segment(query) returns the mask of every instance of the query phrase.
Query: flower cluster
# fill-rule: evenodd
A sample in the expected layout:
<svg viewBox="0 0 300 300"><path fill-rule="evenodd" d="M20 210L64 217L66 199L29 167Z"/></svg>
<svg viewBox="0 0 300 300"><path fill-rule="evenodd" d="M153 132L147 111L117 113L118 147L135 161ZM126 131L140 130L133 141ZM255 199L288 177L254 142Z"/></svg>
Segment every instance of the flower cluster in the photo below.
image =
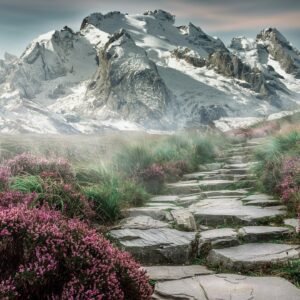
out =
<svg viewBox="0 0 300 300"><path fill-rule="evenodd" d="M10 171L13 176L30 174L31 175L39 175L43 172L50 173L48 174L54 173L61 177L66 181L74 181L75 175L69 162L61 158L53 159L47 159L40 157L35 156L27 153L23 153L7 161L5 165Z"/></svg>
<svg viewBox="0 0 300 300"><path fill-rule="evenodd" d="M189 172L190 170L190 169L187 162L182 160L180 160L178 161L171 162L165 163L163 164L163 168L165 173L170 180L176 180L182 176L184 174Z"/></svg>
<svg viewBox="0 0 300 300"><path fill-rule="evenodd" d="M2 191L7 189L9 184L9 180L11 176L11 173L9 168L7 167L0 167L0 190L2 190Z"/></svg>
<svg viewBox="0 0 300 300"><path fill-rule="evenodd" d="M281 176L281 180L277 186L277 190L278 190L281 197L285 202L287 202L294 198L296 196L300 194L300 158L298 157L289 157L284 159L282 163Z"/></svg>
<svg viewBox="0 0 300 300"><path fill-rule="evenodd" d="M37 194L35 193L24 193L16 191L6 191L4 192L0 192L0 209L5 208L9 208L20 205L24 205L28 206L32 205L37 198Z"/></svg>
<svg viewBox="0 0 300 300"><path fill-rule="evenodd" d="M66 219L58 212L45 209L29 209L24 206L19 206L0 210L0 299L70 299L147 300L151 298L152 290L145 273L129 254L121 252L115 248L97 232L91 229L84 223L75 219Z"/></svg>

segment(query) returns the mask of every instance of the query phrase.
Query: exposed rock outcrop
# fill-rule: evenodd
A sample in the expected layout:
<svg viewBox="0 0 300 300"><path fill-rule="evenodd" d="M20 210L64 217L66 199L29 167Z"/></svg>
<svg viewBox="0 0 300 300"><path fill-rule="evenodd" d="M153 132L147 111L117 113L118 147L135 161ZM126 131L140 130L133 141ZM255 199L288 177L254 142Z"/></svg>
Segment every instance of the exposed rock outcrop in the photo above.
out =
<svg viewBox="0 0 300 300"><path fill-rule="evenodd" d="M164 82L161 78L154 63L148 57L146 52L135 44L131 37L125 30L122 30L112 36L100 54L100 66L96 75L90 85L90 89L87 94L87 97L95 97L93 104L95 108L99 108L104 105L116 112L126 119L140 123L147 126L157 127L162 126L162 122L166 114L168 105L171 103L171 96Z"/></svg>
<svg viewBox="0 0 300 300"><path fill-rule="evenodd" d="M264 30L259 34L257 36L257 42L263 44L266 48L268 52L272 55L274 59L278 61L281 66L287 73L292 74L297 78L300 78L300 52L292 46L280 32L275 28L269 28Z"/></svg>

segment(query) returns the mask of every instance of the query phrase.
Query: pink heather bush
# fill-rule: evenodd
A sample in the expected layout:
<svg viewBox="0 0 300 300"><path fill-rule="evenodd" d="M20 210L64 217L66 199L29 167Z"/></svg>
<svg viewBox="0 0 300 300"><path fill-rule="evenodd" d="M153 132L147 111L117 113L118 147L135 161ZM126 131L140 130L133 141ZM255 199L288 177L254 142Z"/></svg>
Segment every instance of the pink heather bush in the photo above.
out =
<svg viewBox="0 0 300 300"><path fill-rule="evenodd" d="M14 207L20 205L24 205L28 206L32 205L37 198L37 194L35 193L27 193L25 194L21 192L13 191L6 191L0 193L0 209L5 208L9 208Z"/></svg>
<svg viewBox="0 0 300 300"><path fill-rule="evenodd" d="M282 163L282 167L280 177L282 178L280 182L277 186L277 189L282 199L287 203L290 201L294 200L296 201L300 201L298 198L300 195L300 158L298 157L289 157L284 159ZM297 203L299 206L299 202Z"/></svg>
<svg viewBox="0 0 300 300"><path fill-rule="evenodd" d="M163 169L166 175L167 180L170 181L174 181L179 179L184 174L189 172L190 170L190 169L186 161L177 161L173 162L168 162L163 164Z"/></svg>
<svg viewBox="0 0 300 300"><path fill-rule="evenodd" d="M7 167L0 167L0 191L3 190L1 191L8 189L9 182L10 176L11 178L11 173L9 168Z"/></svg>
<svg viewBox="0 0 300 300"><path fill-rule="evenodd" d="M164 184L165 178L165 174L162 165L156 164L152 164L151 166L147 168L140 172L140 177L147 191L154 193L159 193L162 188Z"/></svg>
<svg viewBox="0 0 300 300"><path fill-rule="evenodd" d="M152 289L144 272L129 254L121 252L115 248L97 232L91 229L84 223L74 219L66 220L60 213L43 209L27 209L24 205L0 210L0 299L71 299L142 300L151 299Z"/></svg>
<svg viewBox="0 0 300 300"><path fill-rule="evenodd" d="M40 157L35 156L31 154L25 153L12 158L14 159L8 160L4 165L9 168L10 171L13 176L22 175L39 175L43 172L49 173L49 174L53 173L57 174L66 181L72 181L75 179L75 175L70 164L65 160L61 158L53 159L47 159Z"/></svg>

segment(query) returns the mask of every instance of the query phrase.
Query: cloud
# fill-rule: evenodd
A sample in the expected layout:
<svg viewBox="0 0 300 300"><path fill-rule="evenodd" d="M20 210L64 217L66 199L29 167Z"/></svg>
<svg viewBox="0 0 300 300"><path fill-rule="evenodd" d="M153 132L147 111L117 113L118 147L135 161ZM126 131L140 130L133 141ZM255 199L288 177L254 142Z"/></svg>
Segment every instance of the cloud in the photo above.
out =
<svg viewBox="0 0 300 300"><path fill-rule="evenodd" d="M8 45L0 48L0 55L5 50L21 52L29 41L34 37L46 31L60 28L66 24L78 31L82 19L91 12L106 12L114 10L131 13L138 13L159 8L169 11L176 16L178 25L185 24L191 21L209 33L216 34L221 37L234 36L242 31L244 35L258 31L266 27L276 27L287 32L300 30L300 0L151 0L70 0L0 0L0 45ZM293 34L293 43L300 46L299 35Z"/></svg>

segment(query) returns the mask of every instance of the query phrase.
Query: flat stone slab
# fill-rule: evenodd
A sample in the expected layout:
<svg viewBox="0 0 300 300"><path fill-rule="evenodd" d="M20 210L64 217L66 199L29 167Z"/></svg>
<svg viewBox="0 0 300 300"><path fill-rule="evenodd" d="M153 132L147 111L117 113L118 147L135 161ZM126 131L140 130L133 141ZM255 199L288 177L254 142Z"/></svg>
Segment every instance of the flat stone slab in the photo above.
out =
<svg viewBox="0 0 300 300"><path fill-rule="evenodd" d="M149 202L158 203L170 203L174 204L175 203L179 200L179 196L175 195L159 195L161 196L156 196L149 199Z"/></svg>
<svg viewBox="0 0 300 300"><path fill-rule="evenodd" d="M174 183L167 184L166 187L169 193L170 192L171 194L180 195L185 194L200 193L201 191L200 187L199 182L195 180L190 180L192 181L182 181Z"/></svg>
<svg viewBox="0 0 300 300"><path fill-rule="evenodd" d="M253 277L231 274L216 274L214 275L196 276L196 277L170 281L158 282L155 287L155 291L153 299L162 300L230 300L286 300L300 300L300 290L285 279L277 277Z"/></svg>
<svg viewBox="0 0 300 300"><path fill-rule="evenodd" d="M211 163L207 164L199 165L199 170L202 171L212 171L221 169L224 165L224 163Z"/></svg>
<svg viewBox="0 0 300 300"><path fill-rule="evenodd" d="M262 226L246 226L246 227L239 228L238 233L244 241L251 242L264 241L272 239L281 238L291 236L292 232L289 228L285 227Z"/></svg>
<svg viewBox="0 0 300 300"><path fill-rule="evenodd" d="M127 229L113 230L109 232L110 237L113 239L120 248L131 253L139 262L146 265L153 264L151 265L160 264L185 264L195 257L196 251L194 248L194 244L196 237L196 232L187 232L166 228L158 228L156 229L143 230L135 229Z"/></svg>
<svg viewBox="0 0 300 300"><path fill-rule="evenodd" d="M247 175L245 174L249 173L249 168L232 168L228 169L222 169L221 168L220 173L224 174L233 175Z"/></svg>
<svg viewBox="0 0 300 300"><path fill-rule="evenodd" d="M148 216L137 216L135 217L123 219L120 223L120 227L124 229L139 229L144 230L156 228L170 228L171 226L170 224L157 220L154 219Z"/></svg>
<svg viewBox="0 0 300 300"><path fill-rule="evenodd" d="M257 162L249 162L247 163L238 163L226 164L224 167L224 169L241 169L241 168L250 170L256 163L257 165Z"/></svg>
<svg viewBox="0 0 300 300"><path fill-rule="evenodd" d="M296 232L300 232L300 223L299 219L289 218L291 219L286 219L284 220L284 224L290 226L294 228Z"/></svg>
<svg viewBox="0 0 300 300"><path fill-rule="evenodd" d="M278 200L253 200L245 202L244 202L243 198L242 201L243 201L245 206L261 206L259 207L273 206L280 205L280 201Z"/></svg>
<svg viewBox="0 0 300 300"><path fill-rule="evenodd" d="M202 199L205 198L205 195L201 194L191 194L187 195L165 195L157 196L150 198L149 202L147 203L165 203L165 205L170 205L170 204L179 206L186 207L192 204L197 202Z"/></svg>
<svg viewBox="0 0 300 300"><path fill-rule="evenodd" d="M267 223L279 217L283 217L285 213L282 206L263 207L251 206L244 206L242 201L236 198L221 198L209 198L202 200L197 203L190 206L189 209L194 215L196 222L199 224L214 226L225 224L234 224L255 225L259 223Z"/></svg>
<svg viewBox="0 0 300 300"><path fill-rule="evenodd" d="M169 211L172 210L179 209L182 207L178 207L172 204L164 203L165 204L160 204L144 207L138 207L127 209L124 213L127 217L146 216L152 217L153 219L160 220L168 220Z"/></svg>
<svg viewBox="0 0 300 300"><path fill-rule="evenodd" d="M207 191L203 191L202 194L203 194L207 197L211 197L228 196L232 196L243 197L246 193L247 195L248 191L243 189L239 189L237 190L223 190Z"/></svg>
<svg viewBox="0 0 300 300"><path fill-rule="evenodd" d="M202 180L198 183L201 188L208 190L208 189L212 190L216 190L223 189L235 183L236 182L232 180L228 180L216 179L214 180Z"/></svg>
<svg viewBox="0 0 300 300"><path fill-rule="evenodd" d="M262 267L269 267L284 264L293 259L298 259L300 256L300 245L275 244L273 243L251 243L223 249L212 249L208 255L207 260L211 265L216 266L221 266L227 269L235 270L239 271L246 270L251 270Z"/></svg>
<svg viewBox="0 0 300 300"><path fill-rule="evenodd" d="M195 231L197 230L197 227L193 214L186 209L177 209L179 210L174 210L170 212L171 216L173 217L174 223L180 230Z"/></svg>
<svg viewBox="0 0 300 300"><path fill-rule="evenodd" d="M214 249L217 248L229 247L234 246L239 244L238 236L238 232L234 229L230 228L223 228L219 229L216 229L208 230L200 232L199 239L199 244L198 248L199 250L198 254L201 255L205 255L206 252L212 248Z"/></svg>
<svg viewBox="0 0 300 300"><path fill-rule="evenodd" d="M187 265L185 266L153 266L145 267L143 268L147 271L147 275L151 278L150 279L157 281L176 280L181 279L188 278L201 275L209 275L215 273L212 271L208 270L206 266L196 265Z"/></svg>
<svg viewBox="0 0 300 300"><path fill-rule="evenodd" d="M243 198L242 200L246 202L246 201L261 200L273 200L273 197L269 195L265 194L253 194Z"/></svg>
<svg viewBox="0 0 300 300"><path fill-rule="evenodd" d="M204 172L206 171L192 173L183 175L183 178L189 180L197 180L203 177L208 176L219 174L219 170L214 170L216 171L208 171Z"/></svg>

